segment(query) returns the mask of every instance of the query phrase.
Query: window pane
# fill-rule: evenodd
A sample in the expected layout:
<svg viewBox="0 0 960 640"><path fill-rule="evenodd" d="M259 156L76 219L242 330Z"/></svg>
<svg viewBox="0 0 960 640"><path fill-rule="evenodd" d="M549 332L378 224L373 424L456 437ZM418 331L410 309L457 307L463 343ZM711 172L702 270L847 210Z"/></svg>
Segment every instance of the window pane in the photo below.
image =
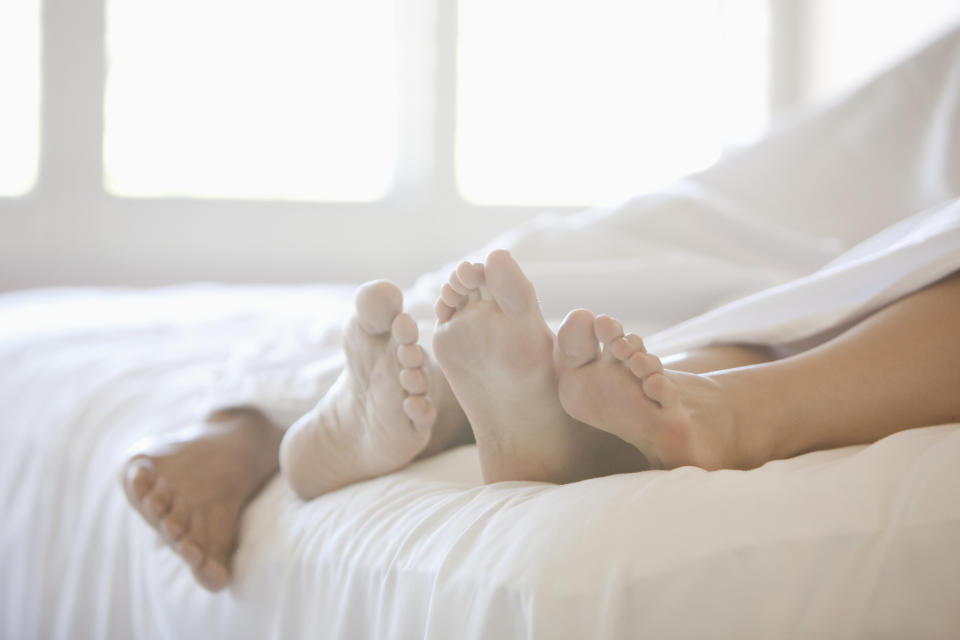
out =
<svg viewBox="0 0 960 640"><path fill-rule="evenodd" d="M347 2L312 0L167 0L108 0L108 78L105 101L105 178L108 191L134 196L178 195L204 197L305 199L357 201L381 198L391 185L396 147L395 14L392 0L354 0Z"/></svg>
<svg viewBox="0 0 960 640"><path fill-rule="evenodd" d="M39 150L39 10L38 0L17 0L0 3L0 107L0 196L16 196L29 191L35 183Z"/></svg>
<svg viewBox="0 0 960 640"><path fill-rule="evenodd" d="M508 0L461 0L459 22L457 172L460 188L468 199L483 204L590 204L610 202L657 187L713 163L730 140L757 134L766 120L767 18L764 0L677 0L670 2L611 0L528 0L519 3Z"/></svg>

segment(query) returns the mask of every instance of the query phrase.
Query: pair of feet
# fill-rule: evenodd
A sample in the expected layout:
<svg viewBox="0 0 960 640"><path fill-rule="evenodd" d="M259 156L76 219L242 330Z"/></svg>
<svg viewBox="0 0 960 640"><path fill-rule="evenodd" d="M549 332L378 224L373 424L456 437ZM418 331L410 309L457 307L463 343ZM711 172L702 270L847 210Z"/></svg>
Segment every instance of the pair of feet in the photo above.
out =
<svg viewBox="0 0 960 640"><path fill-rule="evenodd" d="M226 586L242 508L278 468L278 453L286 476L299 494L309 498L360 480L387 473L465 440L473 429L485 481L528 480L567 482L614 473L692 464L708 468L724 467L732 441L732 424L721 386L711 377L664 370L659 358L646 352L641 337L626 333L614 319L584 310L571 311L555 336L542 316L533 286L507 251L495 251L482 263L461 263L440 291L432 358L418 343L417 325L402 309L402 296L395 286L382 280L362 286L357 295L357 312L344 337L347 364L341 376L315 409L284 433L253 408L217 412L192 430L140 444L123 469L123 484L131 503L185 560L202 586L215 591Z"/></svg>

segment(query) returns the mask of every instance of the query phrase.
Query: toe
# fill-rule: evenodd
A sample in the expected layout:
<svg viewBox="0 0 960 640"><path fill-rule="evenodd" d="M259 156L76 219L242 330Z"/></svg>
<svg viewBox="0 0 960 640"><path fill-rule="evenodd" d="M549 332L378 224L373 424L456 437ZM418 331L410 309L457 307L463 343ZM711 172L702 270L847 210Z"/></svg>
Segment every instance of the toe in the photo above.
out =
<svg viewBox="0 0 960 640"><path fill-rule="evenodd" d="M189 536L184 536L176 543L175 548L177 552L192 569L198 567L204 558L204 554L200 545Z"/></svg>
<svg viewBox="0 0 960 640"><path fill-rule="evenodd" d="M173 491L165 484L161 478L155 484L153 489L147 494L143 500L144 513L150 518L152 522L156 523L168 513L173 501Z"/></svg>
<svg viewBox="0 0 960 640"><path fill-rule="evenodd" d="M585 309L577 309L567 314L558 331L558 347L560 351L563 366L569 368L579 367L592 361L596 358L599 352L598 343L593 331L594 317L592 313Z"/></svg>
<svg viewBox="0 0 960 640"><path fill-rule="evenodd" d="M199 583L210 591L218 591L226 587L230 581L229 560L234 544L226 542L218 542L217 527L213 526L209 532L211 537L206 545L203 561L194 568L194 574ZM221 535L226 532L220 531ZM219 524L226 524L226 521Z"/></svg>
<svg viewBox="0 0 960 640"><path fill-rule="evenodd" d="M434 309L438 322L442 323L447 321L453 316L455 309L446 304L442 299L437 299Z"/></svg>
<svg viewBox="0 0 960 640"><path fill-rule="evenodd" d="M651 399L657 402L666 409L676 404L678 397L678 391L675 385L662 373L656 373L647 377L643 382L643 389L645 394Z"/></svg>
<svg viewBox="0 0 960 640"><path fill-rule="evenodd" d="M397 286L387 280L376 280L363 285L356 291L355 300L358 320L364 331L373 335L386 334L390 329L395 317L401 312L403 300L401 291Z"/></svg>
<svg viewBox="0 0 960 640"><path fill-rule="evenodd" d="M128 462L124 470L123 482L124 488L128 496L133 502L140 503L153 487L155 482L156 478L152 463L148 458L142 457L137 457Z"/></svg>
<svg viewBox="0 0 960 640"><path fill-rule="evenodd" d="M623 327L617 320L607 315L597 315L594 325L594 329L597 337L605 346L617 339L623 336Z"/></svg>
<svg viewBox="0 0 960 640"><path fill-rule="evenodd" d="M425 362L425 355L422 348L416 344L401 344L397 350L397 358L403 368L415 368L422 367Z"/></svg>
<svg viewBox="0 0 960 640"><path fill-rule="evenodd" d="M399 380L401 385L407 393L414 395L427 393L427 378L425 373L420 367L415 369L402 369L399 374Z"/></svg>
<svg viewBox="0 0 960 640"><path fill-rule="evenodd" d="M405 313L400 313L394 319L391 326L391 334L398 344L407 345L415 343L418 337L418 328L416 323L410 315Z"/></svg>
<svg viewBox="0 0 960 640"><path fill-rule="evenodd" d="M641 338L635 334L631 334L616 339L610 343L610 353L618 360L625 363L635 352L645 352L643 342Z"/></svg>
<svg viewBox="0 0 960 640"><path fill-rule="evenodd" d="M461 280L455 269L450 275L448 281L449 286L457 293L464 296L468 295L472 289L466 286Z"/></svg>
<svg viewBox="0 0 960 640"><path fill-rule="evenodd" d="M183 536L186 532L189 524L189 512L184 501L178 497L174 497L171 507L166 515L160 522L159 527L162 533L171 544L177 543Z"/></svg>
<svg viewBox="0 0 960 640"><path fill-rule="evenodd" d="M464 261L456 268L456 274L459 281L466 289L473 290L479 287L483 282L483 265Z"/></svg>
<svg viewBox="0 0 960 640"><path fill-rule="evenodd" d="M660 360L656 355L637 352L629 357L628 364L631 372L637 377L642 379L653 374L662 373L664 369Z"/></svg>
<svg viewBox="0 0 960 640"><path fill-rule="evenodd" d="M628 333L625 337L629 344L633 352L639 352L646 353L646 348L642 338L636 334L632 333Z"/></svg>
<svg viewBox="0 0 960 640"><path fill-rule="evenodd" d="M448 283L446 283L441 287L440 298L449 306L456 308L463 306L467 301L467 296L459 293Z"/></svg>
<svg viewBox="0 0 960 640"><path fill-rule="evenodd" d="M230 575L225 563L211 556L206 556L201 564L194 569L193 573L198 582L205 588L210 591L216 592L225 588L229 583L230 579Z"/></svg>
<svg viewBox="0 0 960 640"><path fill-rule="evenodd" d="M484 270L487 289L500 308L509 315L522 315L539 308L534 287L509 252L505 250L497 250L490 253L486 260Z"/></svg>
<svg viewBox="0 0 960 640"><path fill-rule="evenodd" d="M437 413L435 408L430 400L425 395L411 395L404 400L403 407L405 413L418 428L423 428L431 426L436 419Z"/></svg>

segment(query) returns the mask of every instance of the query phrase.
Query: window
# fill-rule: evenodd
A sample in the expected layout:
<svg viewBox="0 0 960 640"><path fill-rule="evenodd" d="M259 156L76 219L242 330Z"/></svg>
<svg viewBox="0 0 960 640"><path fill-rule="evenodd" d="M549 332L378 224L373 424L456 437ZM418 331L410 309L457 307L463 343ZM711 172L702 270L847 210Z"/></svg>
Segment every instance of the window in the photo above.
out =
<svg viewBox="0 0 960 640"><path fill-rule="evenodd" d="M0 287L77 283L151 284L200 279L239 281L363 281L388 274L404 285L423 272L478 247L503 230L545 211L612 202L656 187L713 162L727 145L748 139L764 128L771 105L785 109L859 80L960 18L955 0L890 1L652 0L229 0L60 0L8 0L0 9Z"/></svg>
<svg viewBox="0 0 960 640"><path fill-rule="evenodd" d="M17 196L29 191L36 181L39 145L39 0L18 0L0 3L0 85L3 89L0 101L0 197Z"/></svg>
<svg viewBox="0 0 960 640"><path fill-rule="evenodd" d="M396 25L393 0L353 0L346 2L204 0L198 1L109 0L107 19L108 68L105 100L104 165L106 189L118 195L352 201L382 199L392 184L397 140Z"/></svg>
<svg viewBox="0 0 960 640"><path fill-rule="evenodd" d="M118 195L354 201L378 201L390 192L397 156L399 100L396 1L360 0L348 3L289 0L270 2L108 0L108 68L105 102L104 172L107 190ZM598 0L587 2L461 0L459 7L455 155L457 189L471 202L488 205L583 205L617 200L661 185L713 162L739 126L756 132L765 121L765 17L763 1L741 2L739 15L719 0L684 0L668 3ZM430 138L407 136L408 144L430 145ZM439 189L447 185L421 184L422 189Z"/></svg>
<svg viewBox="0 0 960 640"><path fill-rule="evenodd" d="M766 121L766 19L764 2L725 3L718 0L678 0L674 2L624 2L617 0L581 2L486 0L460 1L457 134L457 174L461 190L468 200L482 204L581 205L609 202L652 189L713 163L729 141L758 132Z"/></svg>

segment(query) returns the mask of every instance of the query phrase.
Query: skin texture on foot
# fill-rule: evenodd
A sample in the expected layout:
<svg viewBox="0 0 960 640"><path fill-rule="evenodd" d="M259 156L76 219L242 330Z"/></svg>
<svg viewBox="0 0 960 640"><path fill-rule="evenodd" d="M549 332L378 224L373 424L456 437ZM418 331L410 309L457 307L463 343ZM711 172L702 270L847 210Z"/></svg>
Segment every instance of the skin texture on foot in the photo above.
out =
<svg viewBox="0 0 960 640"><path fill-rule="evenodd" d="M393 283L375 280L360 287L356 295L356 314L347 327L343 341L346 363L344 370L316 407L288 430L281 445L280 460L283 473L299 496L309 499L358 481L382 475L403 467L419 456L426 455L451 445L466 431L464 416L445 381L426 352L417 344L418 328L411 316L402 312L402 293Z"/></svg>
<svg viewBox="0 0 960 640"><path fill-rule="evenodd" d="M689 465L712 469L750 466L739 458L740 447L735 437L733 412L721 385L712 376L665 370L659 358L646 352L642 339L634 334L624 334L621 324L608 316L594 316L590 311L580 309L569 313L559 330L558 339L560 355L559 398L564 410L574 418L615 435L632 444L645 454L655 466L666 468Z"/></svg>
<svg viewBox="0 0 960 640"><path fill-rule="evenodd" d="M485 482L524 480L568 482L606 474L646 468L646 460L621 442L585 425L563 412L557 393L556 342L540 311L534 288L508 251L493 251L483 264L463 262L451 275L436 304L437 326L434 335L434 354L473 428Z"/></svg>
<svg viewBox="0 0 960 640"><path fill-rule="evenodd" d="M203 423L176 433L137 442L121 473L122 485L131 504L191 568L196 580L208 590L217 591L226 587L230 579L230 561L237 542L240 516L245 506L276 471L281 431L256 410L237 409L215 412Z"/></svg>
<svg viewBox="0 0 960 640"><path fill-rule="evenodd" d="M665 369L657 358L647 354L638 336L623 336L622 328L614 320L579 309L568 316L559 332L561 363L559 396L565 409L574 417L614 434L659 458L665 468L688 464L710 469L747 469L814 450L869 443L904 429L949 423L960 419L959 369L960 349L955 320L960 314L960 273L956 273L894 302L807 350L777 357L777 349L736 346L711 347L678 361L694 370L716 365L722 368L703 375Z"/></svg>

